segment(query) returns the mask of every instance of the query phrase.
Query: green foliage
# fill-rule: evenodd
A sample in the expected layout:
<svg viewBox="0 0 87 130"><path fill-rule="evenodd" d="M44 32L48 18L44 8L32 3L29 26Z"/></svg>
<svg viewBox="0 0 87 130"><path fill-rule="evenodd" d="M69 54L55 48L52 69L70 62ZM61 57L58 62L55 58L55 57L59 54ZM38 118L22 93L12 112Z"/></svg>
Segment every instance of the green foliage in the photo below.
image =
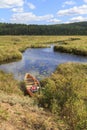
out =
<svg viewBox="0 0 87 130"><path fill-rule="evenodd" d="M87 107L85 102L85 98L87 102L87 76L86 69L87 71L87 66L86 64L72 63L69 63L65 64L61 64L51 76L49 80L48 78L44 80L43 80L41 84L42 84L44 88L42 92L42 96L40 98L40 104L41 104L45 107L49 108L50 110L51 111L56 114L61 116L65 122L69 125L71 130L85 130L87 127Z"/></svg>
<svg viewBox="0 0 87 130"><path fill-rule="evenodd" d="M45 106L43 107L50 108L52 100L53 100L55 93L55 88L56 90L55 86L55 82L49 79L46 80L46 86L45 84L46 89L43 89L43 95L44 93L43 102L46 104L42 104Z"/></svg>
<svg viewBox="0 0 87 130"><path fill-rule="evenodd" d="M87 65L85 64L76 64L68 63L66 64L61 64L51 76L49 79L49 77L45 79L41 82L41 86L43 87L42 93L39 97L39 101L40 105L41 105L47 109L48 109L59 117L59 116L70 126L70 130L86 130L87 128ZM45 47L50 43L60 43L63 45L61 45L64 49L66 48L73 54L72 50L78 54L87 53L87 40L86 36L34 36L1 36L0 39L0 64L4 61L15 60L16 58L20 58L22 57L21 52L30 47ZM0 119L7 120L9 115L7 111L6 111L8 108L8 104L13 107L10 109L14 108L13 106L19 105L16 111L15 112L18 116L18 117L15 118L21 120L22 124L24 123L22 119L19 119L19 115L19 114L23 116L26 115L24 119L27 125L29 122L33 122L32 123L32 128L38 128L38 126L45 129L49 126L51 128L55 128L53 126L51 127L51 125L53 122L49 120L47 122L47 117L46 119L46 123L45 121L43 125L43 118L45 117L42 117L42 121L40 121L38 116L39 125L36 120L37 118L37 115L35 119L35 113L33 117L30 111L36 111L35 107L34 110L30 109L31 104L35 103L30 101L29 101L27 97L24 98L21 90L25 91L24 88L24 82L18 83L18 81L14 80L12 74L7 74L1 71L0 72L0 103L6 107L7 105L7 109L0 108ZM19 107L20 106L25 107L23 108L24 115L20 112ZM34 121L36 121L34 125L33 123ZM63 130L66 129L63 126ZM42 115L42 111L40 116L41 117ZM13 120L15 125L15 122L18 123ZM4 97L3 95L2 93L4 93ZM26 114L26 110L28 114ZM20 97L17 96L20 95ZM39 113L38 111L37 114ZM60 128L61 130L61 125Z"/></svg>
<svg viewBox="0 0 87 130"><path fill-rule="evenodd" d="M4 23L0 23L0 35L87 35L87 22L77 22L79 23L64 24L48 25L33 25L17 24L12 24L8 23L10 24Z"/></svg>

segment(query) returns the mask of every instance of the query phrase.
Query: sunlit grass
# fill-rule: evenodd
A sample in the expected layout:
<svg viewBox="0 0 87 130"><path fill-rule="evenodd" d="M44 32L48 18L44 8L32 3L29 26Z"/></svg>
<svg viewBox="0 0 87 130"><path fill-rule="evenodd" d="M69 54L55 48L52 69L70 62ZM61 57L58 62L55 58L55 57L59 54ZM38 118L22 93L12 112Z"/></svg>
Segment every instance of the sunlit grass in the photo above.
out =
<svg viewBox="0 0 87 130"><path fill-rule="evenodd" d="M55 50L68 52L75 53L81 55L79 54L83 55L81 54L87 55L87 46L86 42L87 40L86 36L0 36L0 63L4 62L2 61L8 62L6 61L11 61L13 60L22 58L22 54L21 52L25 51L26 48L30 48L45 47L49 45L47 44L55 44L53 43L57 44L57 43L59 44L56 48Z"/></svg>
<svg viewBox="0 0 87 130"><path fill-rule="evenodd" d="M78 37L75 41L75 37L74 40L72 37L70 40L70 38L67 40L62 41L62 44L60 44L54 47L54 50L57 51L63 52L70 53L78 55L82 55L87 56L87 37L85 36L78 36Z"/></svg>
<svg viewBox="0 0 87 130"><path fill-rule="evenodd" d="M44 88L42 92L42 95L39 100L40 100L40 102L45 108L49 108L51 111L57 115L60 115L65 122L69 125L70 129L71 130L79 130L83 129L85 130L87 127L87 64L73 63L66 63L59 65L59 66L53 74L49 77L43 80L41 83Z"/></svg>
<svg viewBox="0 0 87 130"><path fill-rule="evenodd" d="M46 47L47 45L47 44L55 42L57 42L58 38L59 37L53 36L0 36L0 63L4 61L10 61L14 59L18 59L22 58L22 56L21 52L25 51L26 48L31 48L29 47L35 48L40 47L38 48L42 47Z"/></svg>
<svg viewBox="0 0 87 130"><path fill-rule="evenodd" d="M14 94L23 95L22 91L20 90L18 81L14 80L14 79L12 74L7 74L1 71L0 72L0 91L4 93L10 94Z"/></svg>
<svg viewBox="0 0 87 130"><path fill-rule="evenodd" d="M78 64L68 63L66 64L61 64L52 75L52 76L41 82L42 83L42 87L46 88L43 95L40 95L40 102L41 102L43 106L47 107L55 114L56 112L58 116L57 118L58 120L59 114L62 118L67 124L72 126L72 127L77 129L78 125L82 130L84 126L84 120L86 123L87 107L87 64ZM22 125L25 129L40 129L38 128L45 129L51 129L51 128L55 130L59 128L62 130L67 129L64 124L59 123L57 124L54 120L52 115L48 113L45 112L39 108L37 106L34 101L28 97L24 97L24 93L20 90L20 84L18 81L14 80L14 78L11 74L7 74L1 71L0 72L0 104L1 102L0 109L0 122L7 121L8 126L13 125L11 126L17 129L22 129ZM49 44L56 44L55 50L64 52L77 54L80 55L87 55L87 37L85 36L0 36L0 65L2 62L6 62L22 58L22 52L27 48L47 47ZM3 125L2 128L4 129ZM8 123L11 122L11 124Z"/></svg>

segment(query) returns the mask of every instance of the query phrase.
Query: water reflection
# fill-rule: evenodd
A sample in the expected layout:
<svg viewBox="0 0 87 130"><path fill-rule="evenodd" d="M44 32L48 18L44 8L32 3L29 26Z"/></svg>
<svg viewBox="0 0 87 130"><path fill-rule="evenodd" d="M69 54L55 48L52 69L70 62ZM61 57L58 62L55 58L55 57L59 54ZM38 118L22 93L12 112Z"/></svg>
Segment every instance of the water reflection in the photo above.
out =
<svg viewBox="0 0 87 130"><path fill-rule="evenodd" d="M28 49L23 53L23 57L21 61L6 64L0 65L0 70L4 70L2 71L13 73L15 78L19 80L23 80L25 73L29 72L30 73L37 77L39 79L43 78L51 74L55 69L58 65L58 64L70 61L75 62L87 62L87 57L76 56L74 55L62 53L55 52L53 51L53 47L49 48L45 48L35 49Z"/></svg>

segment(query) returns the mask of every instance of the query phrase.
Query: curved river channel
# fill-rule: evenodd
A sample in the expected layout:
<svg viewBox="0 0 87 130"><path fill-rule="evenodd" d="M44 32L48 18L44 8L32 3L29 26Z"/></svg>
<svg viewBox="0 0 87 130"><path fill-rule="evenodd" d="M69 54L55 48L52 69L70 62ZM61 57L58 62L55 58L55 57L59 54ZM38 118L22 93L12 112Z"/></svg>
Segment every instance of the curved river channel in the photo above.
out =
<svg viewBox="0 0 87 130"><path fill-rule="evenodd" d="M54 52L53 49L53 45L51 48L47 48L33 49L27 49L23 54L23 56L21 60L16 62L9 63L0 65L0 70L4 70L2 71L7 72L13 73L13 74L15 78L15 79L19 80L23 80L24 78L25 73L29 73L28 72L35 76L39 79L41 79L50 75L56 68L59 64L66 62L87 62L87 57L78 56L64 53Z"/></svg>

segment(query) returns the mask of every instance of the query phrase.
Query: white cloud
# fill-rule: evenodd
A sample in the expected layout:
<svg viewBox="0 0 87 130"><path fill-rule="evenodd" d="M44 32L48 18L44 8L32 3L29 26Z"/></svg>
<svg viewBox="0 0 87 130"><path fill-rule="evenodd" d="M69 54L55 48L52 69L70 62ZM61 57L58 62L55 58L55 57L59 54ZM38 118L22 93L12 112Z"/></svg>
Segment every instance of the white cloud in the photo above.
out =
<svg viewBox="0 0 87 130"><path fill-rule="evenodd" d="M56 23L60 23L61 21L61 20L54 18L47 21L49 22Z"/></svg>
<svg viewBox="0 0 87 130"><path fill-rule="evenodd" d="M63 7L65 7L67 5L74 5L76 3L73 1L66 1L63 3Z"/></svg>
<svg viewBox="0 0 87 130"><path fill-rule="evenodd" d="M35 5L29 2L30 3L27 3L30 9L32 9L32 10L36 8Z"/></svg>
<svg viewBox="0 0 87 130"><path fill-rule="evenodd" d="M87 0L85 0L83 1L87 3Z"/></svg>
<svg viewBox="0 0 87 130"><path fill-rule="evenodd" d="M24 0L0 0L0 8L11 8L17 6L23 6L24 2Z"/></svg>
<svg viewBox="0 0 87 130"><path fill-rule="evenodd" d="M79 17L74 17L69 20L72 22L76 22L87 21L87 17L77 16Z"/></svg>
<svg viewBox="0 0 87 130"><path fill-rule="evenodd" d="M6 20L4 18L0 18L0 22L4 22Z"/></svg>
<svg viewBox="0 0 87 130"><path fill-rule="evenodd" d="M10 20L12 21L10 22L17 23L26 23L40 21L48 21L48 20L53 18L53 15L47 14L49 15L38 16L34 14L31 12L22 12L24 13L19 13L13 14L13 15Z"/></svg>
<svg viewBox="0 0 87 130"><path fill-rule="evenodd" d="M21 7L19 8L12 8L11 10L14 12L23 12L23 8Z"/></svg>
<svg viewBox="0 0 87 130"><path fill-rule="evenodd" d="M60 10L56 13L61 16L68 15L72 15L83 14L87 14L87 5L83 5L81 6L74 6L73 8L62 10Z"/></svg>

